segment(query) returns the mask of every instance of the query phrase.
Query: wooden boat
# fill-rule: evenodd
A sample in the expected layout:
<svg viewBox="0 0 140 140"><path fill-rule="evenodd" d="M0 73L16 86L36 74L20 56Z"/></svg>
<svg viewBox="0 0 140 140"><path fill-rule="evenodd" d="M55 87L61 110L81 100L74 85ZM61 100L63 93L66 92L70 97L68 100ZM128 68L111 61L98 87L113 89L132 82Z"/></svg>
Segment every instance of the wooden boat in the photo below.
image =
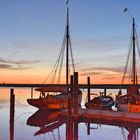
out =
<svg viewBox="0 0 140 140"><path fill-rule="evenodd" d="M47 110L45 109L49 109L58 110L67 108L67 94L65 94L66 92L65 93L53 96L54 95L48 95L45 97L41 97L40 95L40 98L32 99L27 99L27 102L31 105L40 109ZM55 90L52 86L52 89L50 87L49 89L54 91L57 92L63 91L62 92L66 90L66 88L64 89L58 88L57 91L55 87ZM45 88L40 88L36 90L41 91L41 96L45 91L49 91Z"/></svg>
<svg viewBox="0 0 140 140"><path fill-rule="evenodd" d="M72 61L73 71L75 71L74 63L73 58L71 44L69 33L69 7L67 7L67 18L66 29L63 44L61 49L60 52L58 59L55 64L53 70L54 74L51 78L51 84L54 83L58 66L60 66L58 73L58 83L59 85L61 73L63 61L63 58L65 50L66 50L66 86L62 88L63 87L56 87L52 85L53 86L38 88L39 89L35 89L40 92L40 97L35 99L27 99L27 102L31 105L40 109L47 109L58 110L67 108L68 100L68 94L70 89L69 88L69 74L70 76L69 69L69 60L70 60ZM82 97L82 96L81 92L79 92L79 105ZM60 93L57 95L52 95L52 91L54 93ZM69 52L71 53L70 57L72 58L70 59L69 56ZM52 74L53 73L49 74L52 75ZM50 94L51 91L51 96ZM47 97L46 95L47 93Z"/></svg>
<svg viewBox="0 0 140 140"><path fill-rule="evenodd" d="M116 103L117 103L118 110L122 111L131 112L140 112L140 95L138 87L137 88L138 80L136 66L136 40L137 38L135 26L135 21L133 17L132 33L132 45L130 49L128 56L127 63L125 69L124 75L122 80L122 84L123 84L126 73L127 68L128 64L129 57L131 52L131 48L132 48L132 66L131 79L130 79L132 83L131 84L128 88L127 90L127 94L126 95L122 95L121 90L121 88L116 99Z"/></svg>
<svg viewBox="0 0 140 140"><path fill-rule="evenodd" d="M66 109L68 106L68 95L65 93L61 93L57 95L46 95L48 96L41 98L43 97L31 99L27 99L27 102L31 105L40 109L45 110L57 110ZM83 92L79 91L78 98L78 104L80 105L82 97L82 93Z"/></svg>
<svg viewBox="0 0 140 140"><path fill-rule="evenodd" d="M93 109L102 109L105 110L103 109L107 110L111 109L112 105L113 107L114 102L113 98L110 96L101 95L101 96L96 97L91 100L89 100L91 101L86 103L86 108Z"/></svg>

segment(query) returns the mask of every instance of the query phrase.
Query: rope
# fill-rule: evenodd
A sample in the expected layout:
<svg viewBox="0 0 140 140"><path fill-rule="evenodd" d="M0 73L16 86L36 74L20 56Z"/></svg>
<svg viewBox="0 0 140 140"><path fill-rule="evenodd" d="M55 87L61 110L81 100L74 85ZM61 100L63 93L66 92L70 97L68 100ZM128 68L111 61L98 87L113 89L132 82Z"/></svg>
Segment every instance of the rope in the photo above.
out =
<svg viewBox="0 0 140 140"><path fill-rule="evenodd" d="M60 79L61 75L63 62L64 58L65 46L65 39L64 37L63 43L62 47L63 45L62 57L61 58L59 71L58 78L58 83L60 83Z"/></svg>
<svg viewBox="0 0 140 140"><path fill-rule="evenodd" d="M126 63L124 72L121 84L120 91L121 89L121 88L124 82L125 77L127 70L129 59L132 47L131 45L128 53L128 54Z"/></svg>
<svg viewBox="0 0 140 140"><path fill-rule="evenodd" d="M71 58L73 70L74 73L75 71L74 61L73 57L72 46L70 36L69 37L70 42L69 40L70 46Z"/></svg>

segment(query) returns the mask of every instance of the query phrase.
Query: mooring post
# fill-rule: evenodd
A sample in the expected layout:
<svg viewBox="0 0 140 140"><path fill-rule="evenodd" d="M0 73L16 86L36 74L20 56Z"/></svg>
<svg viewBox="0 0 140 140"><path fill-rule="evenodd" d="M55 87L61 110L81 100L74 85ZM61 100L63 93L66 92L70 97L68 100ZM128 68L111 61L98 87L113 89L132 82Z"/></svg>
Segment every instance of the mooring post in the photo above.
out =
<svg viewBox="0 0 140 140"><path fill-rule="evenodd" d="M90 77L87 78L88 88L88 104L90 101ZM87 126L87 134L90 135L90 123L88 123Z"/></svg>
<svg viewBox="0 0 140 140"><path fill-rule="evenodd" d="M90 123L88 123L87 126L87 135L90 135Z"/></svg>
<svg viewBox="0 0 140 140"><path fill-rule="evenodd" d="M104 88L104 96L106 96L106 88Z"/></svg>
<svg viewBox="0 0 140 140"><path fill-rule="evenodd" d="M14 140L14 119L15 105L15 100L14 89L11 89L10 92L10 140Z"/></svg>
<svg viewBox="0 0 140 140"><path fill-rule="evenodd" d="M73 129L74 135L73 133L74 137L74 140L78 140L78 95L79 91L78 82L78 72L74 72L74 131Z"/></svg>
<svg viewBox="0 0 140 140"><path fill-rule="evenodd" d="M74 103L73 99L74 100L73 96L74 97L73 93L74 93L73 89L74 91L74 76L72 74L70 78L70 83L71 87L70 88L71 100L71 108L73 108ZM72 110L71 109L71 111L72 111Z"/></svg>
<svg viewBox="0 0 140 140"><path fill-rule="evenodd" d="M31 87L31 99L33 99L33 87Z"/></svg>
<svg viewBox="0 0 140 140"><path fill-rule="evenodd" d="M72 99L73 93L73 75L71 75L70 80L70 92L68 94L68 110L67 121L66 126L67 124L66 129L67 129L66 132L66 140L72 140L73 138L73 129L72 114L72 105L73 97Z"/></svg>
<svg viewBox="0 0 140 140"><path fill-rule="evenodd" d="M79 91L78 84L78 72L74 72L74 113L75 117L78 116L78 95Z"/></svg>
<svg viewBox="0 0 140 140"><path fill-rule="evenodd" d="M88 88L88 104L90 101L90 77L87 78Z"/></svg>

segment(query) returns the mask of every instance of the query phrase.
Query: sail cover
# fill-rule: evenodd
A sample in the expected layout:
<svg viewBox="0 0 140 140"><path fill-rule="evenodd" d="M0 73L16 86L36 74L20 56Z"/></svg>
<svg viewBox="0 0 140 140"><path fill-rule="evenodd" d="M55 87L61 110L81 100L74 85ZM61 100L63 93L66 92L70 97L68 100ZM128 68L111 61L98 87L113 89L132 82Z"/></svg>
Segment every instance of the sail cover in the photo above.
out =
<svg viewBox="0 0 140 140"><path fill-rule="evenodd" d="M50 85L52 86L43 87L35 89L36 91L45 92L59 92L66 93L67 91L67 87L66 86L62 86Z"/></svg>

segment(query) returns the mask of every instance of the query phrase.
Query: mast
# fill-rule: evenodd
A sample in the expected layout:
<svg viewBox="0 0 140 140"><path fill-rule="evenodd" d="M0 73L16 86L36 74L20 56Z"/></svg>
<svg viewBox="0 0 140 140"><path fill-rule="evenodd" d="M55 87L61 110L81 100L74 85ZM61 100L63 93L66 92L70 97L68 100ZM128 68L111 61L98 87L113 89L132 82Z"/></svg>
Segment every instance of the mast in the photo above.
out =
<svg viewBox="0 0 140 140"><path fill-rule="evenodd" d="M133 51L133 55L132 60L133 58L132 63L133 61L132 73L132 77L133 85L136 85L137 82L135 81L137 80L136 75L136 59L135 46L135 21L133 17L133 30L132 39Z"/></svg>
<svg viewBox="0 0 140 140"><path fill-rule="evenodd" d="M67 17L66 30L66 81L67 91L68 93L68 89L69 79L68 81L69 73L69 8L67 5Z"/></svg>

